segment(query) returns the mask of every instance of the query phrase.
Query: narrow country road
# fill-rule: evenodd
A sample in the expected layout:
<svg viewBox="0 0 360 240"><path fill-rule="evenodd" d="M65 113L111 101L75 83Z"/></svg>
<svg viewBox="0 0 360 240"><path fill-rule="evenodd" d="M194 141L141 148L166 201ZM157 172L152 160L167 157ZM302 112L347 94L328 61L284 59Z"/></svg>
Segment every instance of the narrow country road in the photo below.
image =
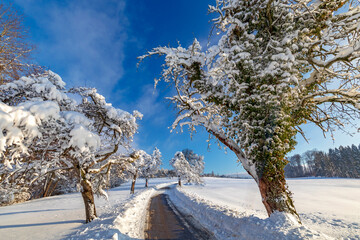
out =
<svg viewBox="0 0 360 240"><path fill-rule="evenodd" d="M150 205L149 210L148 218L146 224L145 239L176 239L181 240L185 239L190 240L213 239L215 238L209 233L207 231L194 226L189 216L185 216L179 212L176 208L171 202L167 194L159 194L152 198Z"/></svg>

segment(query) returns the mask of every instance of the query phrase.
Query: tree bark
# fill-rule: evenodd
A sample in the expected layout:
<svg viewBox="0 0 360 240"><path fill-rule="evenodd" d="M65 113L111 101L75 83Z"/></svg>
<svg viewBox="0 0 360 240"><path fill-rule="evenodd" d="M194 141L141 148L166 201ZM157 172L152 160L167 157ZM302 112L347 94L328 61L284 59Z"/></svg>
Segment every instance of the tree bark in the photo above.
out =
<svg viewBox="0 0 360 240"><path fill-rule="evenodd" d="M54 184L53 181L55 177L55 172L54 172L49 176L48 176L46 181L45 184L44 190L43 197L46 197L51 196L55 189L59 181L58 179Z"/></svg>
<svg viewBox="0 0 360 240"><path fill-rule="evenodd" d="M47 176L46 181L44 187L43 196L41 197L47 197L48 195L49 190L53 180L53 178L55 175L54 171L50 176Z"/></svg>
<svg viewBox="0 0 360 240"><path fill-rule="evenodd" d="M300 217L296 211L291 195L291 193L288 189L284 175L284 174L279 178L277 175L277 180L275 177L271 178L272 177L264 176L259 179L258 185L262 199L262 201L269 216L276 211L289 213L296 217L298 222L301 223Z"/></svg>
<svg viewBox="0 0 360 240"><path fill-rule="evenodd" d="M277 159L276 163L267 164L268 169L262 171L257 173L258 176L254 176L251 171L250 166L244 154L237 144L232 141L234 140L225 137L211 130L207 129L209 133L213 135L221 142L225 145L231 150L235 153L244 168L249 174L257 182L260 192L262 200L269 217L273 213L277 211L282 212L286 212L292 214L296 218L299 223L301 223L300 217L296 211L292 198L291 193L288 189L285 178L284 170L285 164L278 164L283 162L285 159Z"/></svg>
<svg viewBox="0 0 360 240"><path fill-rule="evenodd" d="M54 191L55 191L56 187L59 182L59 180L57 180L53 185L52 189L50 191L49 189L48 196L52 196Z"/></svg>
<svg viewBox="0 0 360 240"><path fill-rule="evenodd" d="M94 197L91 183L87 180L83 179L81 181L82 191L81 191L85 207L86 219L86 223L90 222L97 217L95 205L94 201Z"/></svg>
<svg viewBox="0 0 360 240"><path fill-rule="evenodd" d="M182 185L181 184L181 177L178 177L178 184L181 188Z"/></svg>
<svg viewBox="0 0 360 240"><path fill-rule="evenodd" d="M132 183L131 187L130 194L134 194L135 186L135 184L137 176L137 172L136 172L133 177Z"/></svg>
<svg viewBox="0 0 360 240"><path fill-rule="evenodd" d="M148 179L146 177L145 187L148 188Z"/></svg>

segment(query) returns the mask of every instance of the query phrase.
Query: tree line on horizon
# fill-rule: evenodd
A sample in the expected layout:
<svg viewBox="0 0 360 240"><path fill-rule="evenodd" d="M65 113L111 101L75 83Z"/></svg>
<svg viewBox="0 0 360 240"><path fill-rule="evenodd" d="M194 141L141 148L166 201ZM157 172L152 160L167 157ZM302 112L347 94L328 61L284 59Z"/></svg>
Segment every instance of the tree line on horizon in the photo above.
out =
<svg viewBox="0 0 360 240"><path fill-rule="evenodd" d="M315 149L307 151L301 155L297 154L289 157L289 162L285 168L285 175L287 178L306 177L328 177L351 178L360 178L360 146L354 145L330 149L326 152L317 150Z"/></svg>

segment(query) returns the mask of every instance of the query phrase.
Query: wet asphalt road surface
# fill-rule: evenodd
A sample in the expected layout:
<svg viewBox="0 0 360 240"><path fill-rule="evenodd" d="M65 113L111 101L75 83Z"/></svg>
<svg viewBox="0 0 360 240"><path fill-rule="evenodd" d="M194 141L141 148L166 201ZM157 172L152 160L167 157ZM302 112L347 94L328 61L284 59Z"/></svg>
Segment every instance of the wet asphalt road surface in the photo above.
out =
<svg viewBox="0 0 360 240"><path fill-rule="evenodd" d="M194 221L191 216L187 216L179 212L175 206L172 203L166 194L160 194L153 197L150 204L148 218L146 224L145 239L149 239L166 240L164 239L189 240L214 239L212 235L208 232L200 227L194 225Z"/></svg>

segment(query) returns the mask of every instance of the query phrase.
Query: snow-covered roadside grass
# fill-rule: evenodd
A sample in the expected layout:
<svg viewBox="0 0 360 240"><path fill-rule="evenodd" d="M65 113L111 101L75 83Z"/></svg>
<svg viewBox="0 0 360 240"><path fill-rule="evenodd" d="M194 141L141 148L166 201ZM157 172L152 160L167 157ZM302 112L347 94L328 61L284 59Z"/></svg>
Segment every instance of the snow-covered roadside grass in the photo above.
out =
<svg viewBox="0 0 360 240"><path fill-rule="evenodd" d="M200 186L186 185L170 192L171 198L181 209L193 214L201 222L205 222L204 227L224 232L216 236L221 239L239 231L238 225L245 226L245 234L252 232L256 235L241 236L242 239L270 239L269 235L276 239L326 239L326 235L335 239L360 239L360 205L358 201L360 197L360 179L293 179L287 180L294 194L295 204L302 220L304 226L298 226L290 221L286 220L287 216L276 215L268 219L256 185L253 180L237 179L204 178L206 185ZM261 233L268 234L264 237ZM208 212L204 213L206 208Z"/></svg>
<svg viewBox="0 0 360 240"><path fill-rule="evenodd" d="M136 196L129 202L120 207L119 213L114 222L114 227L120 231L120 233L133 238L137 238L142 239L144 238L145 224L145 220L147 216L147 210L150 200L156 192L155 188L151 188L142 192ZM115 234L113 239L117 239L117 235Z"/></svg>
<svg viewBox="0 0 360 240"><path fill-rule="evenodd" d="M70 239L112 239L116 240L121 239L144 239L144 221L146 217L146 212L149 201L156 192L153 186L151 188L140 191L132 196L117 207L109 210L90 223L82 226L78 229L76 233L71 234Z"/></svg>
<svg viewBox="0 0 360 240"><path fill-rule="evenodd" d="M278 239L333 239L332 238L324 234L313 231L297 223L297 221L290 215L282 213L275 213L270 218L262 219L253 215L249 215L245 212L241 213L228 207L215 204L210 201L205 199L194 193L188 193L181 188L177 187L169 192L170 198L181 211L192 216L206 228L212 231L217 239L227 239L231 240L242 239L268 239L266 240Z"/></svg>
<svg viewBox="0 0 360 240"><path fill-rule="evenodd" d="M115 240L132 239L144 239L145 226L145 222L147 215L147 210L151 199L154 195L159 193L159 189L174 183L159 183L159 184L140 191L133 195L121 204L113 208L109 209L98 218L88 224L82 226L74 233L72 233L70 239L111 239Z"/></svg>

